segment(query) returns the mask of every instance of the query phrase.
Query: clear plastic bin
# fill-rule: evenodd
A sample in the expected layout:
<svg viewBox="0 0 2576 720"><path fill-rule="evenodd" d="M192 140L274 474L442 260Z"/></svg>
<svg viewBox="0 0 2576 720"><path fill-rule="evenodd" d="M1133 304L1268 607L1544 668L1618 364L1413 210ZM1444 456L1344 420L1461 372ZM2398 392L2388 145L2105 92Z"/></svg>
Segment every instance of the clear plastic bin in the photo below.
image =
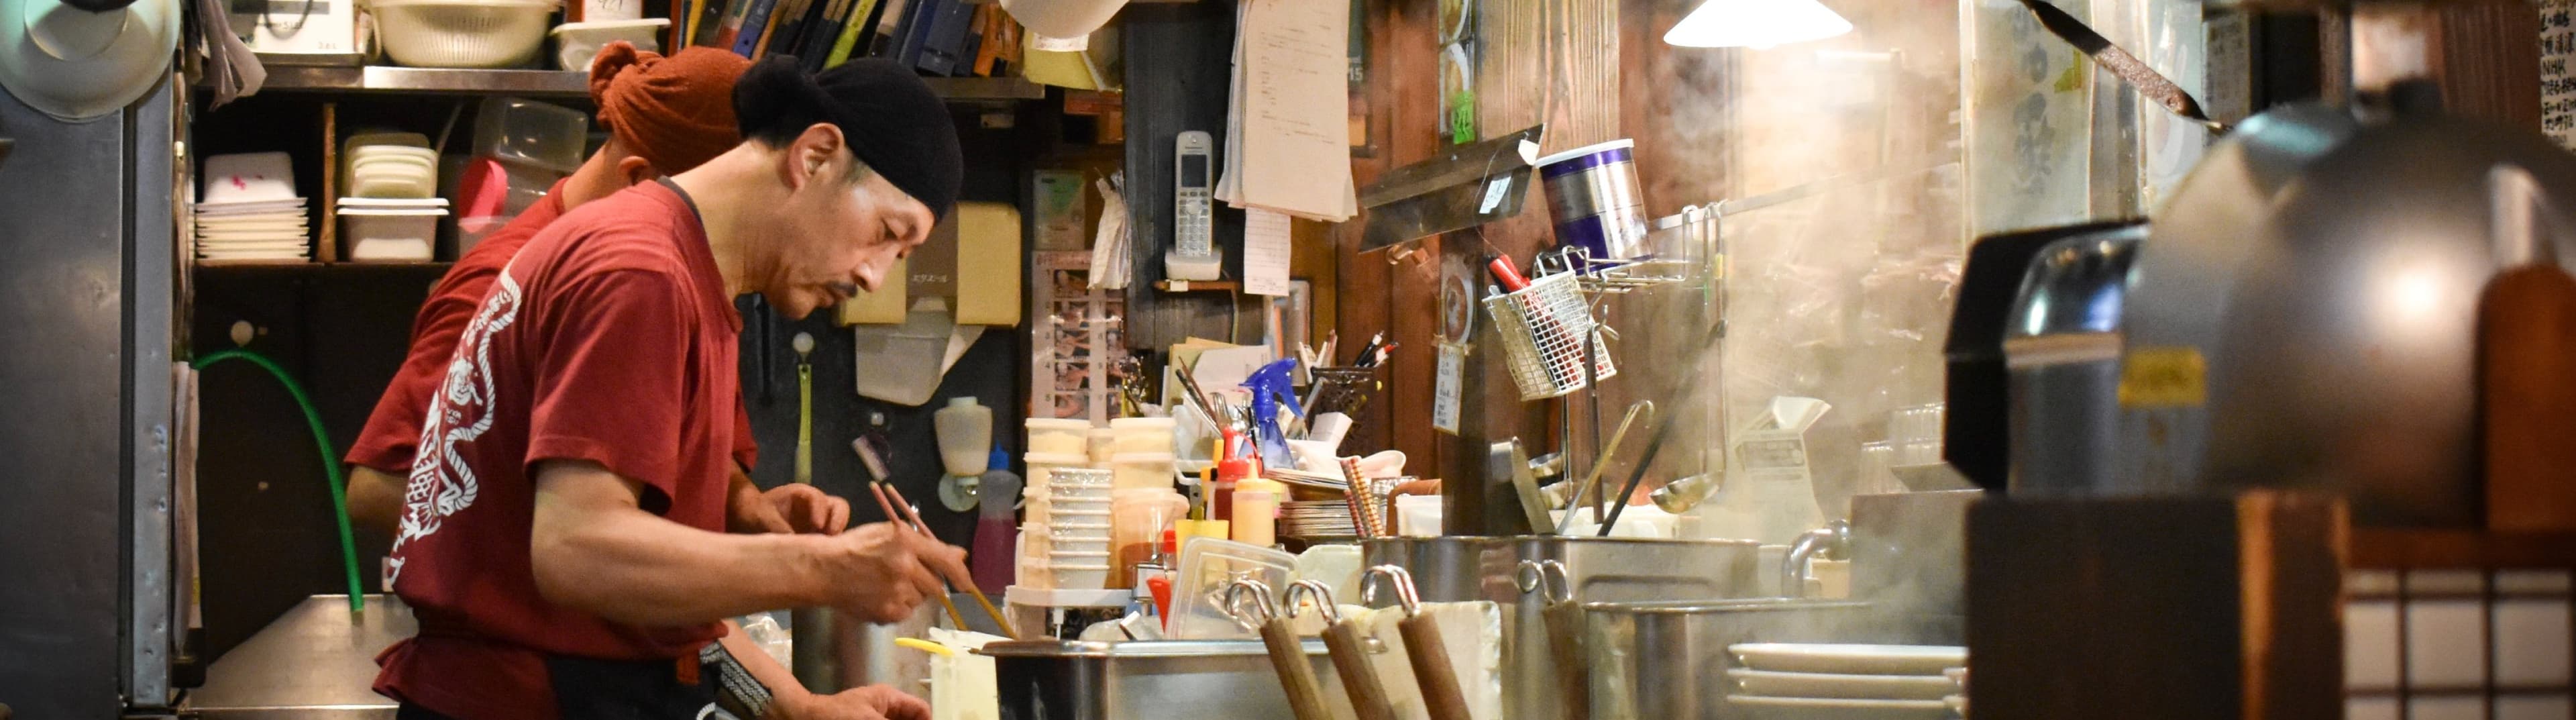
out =
<svg viewBox="0 0 2576 720"><path fill-rule="evenodd" d="M478 108L472 153L499 159L506 164L521 164L568 174L577 170L582 162L589 117L580 111L540 102L510 97L486 98Z"/></svg>

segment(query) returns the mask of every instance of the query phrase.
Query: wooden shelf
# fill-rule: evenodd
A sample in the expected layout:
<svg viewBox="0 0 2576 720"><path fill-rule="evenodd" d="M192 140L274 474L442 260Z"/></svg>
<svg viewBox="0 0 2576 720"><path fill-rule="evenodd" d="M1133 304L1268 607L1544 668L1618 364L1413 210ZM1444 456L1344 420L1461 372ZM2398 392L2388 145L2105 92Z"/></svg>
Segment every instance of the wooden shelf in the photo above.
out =
<svg viewBox="0 0 2576 720"><path fill-rule="evenodd" d="M245 272L272 271L288 272L297 271L336 271L382 270L393 271L438 269L442 271L453 264L445 261L389 261L385 262L351 261L277 260L219 261L197 260L191 263L192 267L201 270L217 272L241 271Z"/></svg>
<svg viewBox="0 0 2576 720"><path fill-rule="evenodd" d="M262 92L304 93L446 95L511 95L553 98L587 99L587 73L572 71L451 69L380 66L271 66ZM923 78L941 97L954 101L1012 101L1044 99L1044 87L1017 77L989 78L972 77L946 78Z"/></svg>
<svg viewBox="0 0 2576 720"><path fill-rule="evenodd" d="M1232 280L1196 281L1163 280L1155 283L1157 289L1166 292L1240 292L1241 282Z"/></svg>

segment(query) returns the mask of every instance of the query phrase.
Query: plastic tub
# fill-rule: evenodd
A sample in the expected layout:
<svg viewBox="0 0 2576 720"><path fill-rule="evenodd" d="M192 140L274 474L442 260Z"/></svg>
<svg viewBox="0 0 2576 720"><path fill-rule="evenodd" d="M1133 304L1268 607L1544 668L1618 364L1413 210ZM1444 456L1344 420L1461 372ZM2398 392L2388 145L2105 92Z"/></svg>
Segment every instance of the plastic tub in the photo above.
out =
<svg viewBox="0 0 2576 720"><path fill-rule="evenodd" d="M426 261L432 259L439 219L448 214L442 209L389 209L343 208L337 212L342 221L347 259L354 261Z"/></svg>
<svg viewBox="0 0 2576 720"><path fill-rule="evenodd" d="M583 162L583 151L589 125L587 116L579 111L546 103L510 97L492 97L482 101L477 110L473 152L512 164L524 164L563 173L575 172Z"/></svg>
<svg viewBox="0 0 2576 720"><path fill-rule="evenodd" d="M1051 552L1063 552L1106 555L1109 551L1110 540L1100 539L1073 539L1057 540L1049 539L1048 544Z"/></svg>
<svg viewBox="0 0 2576 720"><path fill-rule="evenodd" d="M631 43L639 49L659 51L663 28L668 27L670 20L662 18L608 20L562 24L550 31L557 44L556 60L559 69L587 71L602 48L613 42L623 40Z"/></svg>
<svg viewBox="0 0 2576 720"><path fill-rule="evenodd" d="M370 5L386 55L398 64L417 67L505 68L523 65L537 57L558 4L549 0L376 0Z"/></svg>
<svg viewBox="0 0 2576 720"><path fill-rule="evenodd" d="M1052 457L1072 456L1075 460L1058 464L1079 465L1088 461L1088 437L1092 427L1088 421L1075 419L1031 418L1025 421L1028 437L1027 449L1031 464L1035 464L1035 457L1042 454Z"/></svg>
<svg viewBox="0 0 2576 720"><path fill-rule="evenodd" d="M1121 454L1113 457L1114 487L1121 489L1147 489L1172 487L1174 481L1176 456L1170 452Z"/></svg>
<svg viewBox="0 0 2576 720"><path fill-rule="evenodd" d="M1110 426L1113 433L1113 452L1120 454L1148 453L1174 454L1176 446L1174 437L1176 422L1170 417L1150 418L1123 418L1110 421Z"/></svg>
<svg viewBox="0 0 2576 720"><path fill-rule="evenodd" d="M1115 453L1115 431L1108 428L1094 428L1089 433L1087 440L1087 450L1095 464L1106 465Z"/></svg>

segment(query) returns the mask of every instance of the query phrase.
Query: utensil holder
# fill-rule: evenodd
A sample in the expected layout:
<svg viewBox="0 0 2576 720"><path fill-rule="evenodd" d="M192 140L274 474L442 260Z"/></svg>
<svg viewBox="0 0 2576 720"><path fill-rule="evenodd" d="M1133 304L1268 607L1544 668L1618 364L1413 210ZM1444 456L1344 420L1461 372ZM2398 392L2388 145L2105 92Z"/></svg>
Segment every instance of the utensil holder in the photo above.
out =
<svg viewBox="0 0 2576 720"><path fill-rule="evenodd" d="M1559 273L1540 277L1521 290L1489 296L1482 301L1497 330L1511 373L1524 401L1560 397L1588 387L1591 380L1612 378L1618 373L1607 352L1574 273ZM1580 361L1588 338L1593 347L1594 368L1590 379Z"/></svg>

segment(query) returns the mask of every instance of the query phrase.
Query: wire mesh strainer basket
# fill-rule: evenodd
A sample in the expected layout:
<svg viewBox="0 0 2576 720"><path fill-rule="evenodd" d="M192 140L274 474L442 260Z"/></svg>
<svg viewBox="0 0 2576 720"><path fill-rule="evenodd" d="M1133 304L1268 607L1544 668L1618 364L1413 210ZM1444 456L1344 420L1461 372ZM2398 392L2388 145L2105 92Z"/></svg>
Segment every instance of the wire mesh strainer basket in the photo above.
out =
<svg viewBox="0 0 2576 720"><path fill-rule="evenodd" d="M1494 322L1514 380L1524 401L1560 397L1589 386L1590 382L1580 361L1588 340L1594 356L1593 378L1607 379L1618 373L1601 341L1601 332L1590 313L1574 273L1558 273L1541 276L1521 290L1486 297L1483 302Z"/></svg>

